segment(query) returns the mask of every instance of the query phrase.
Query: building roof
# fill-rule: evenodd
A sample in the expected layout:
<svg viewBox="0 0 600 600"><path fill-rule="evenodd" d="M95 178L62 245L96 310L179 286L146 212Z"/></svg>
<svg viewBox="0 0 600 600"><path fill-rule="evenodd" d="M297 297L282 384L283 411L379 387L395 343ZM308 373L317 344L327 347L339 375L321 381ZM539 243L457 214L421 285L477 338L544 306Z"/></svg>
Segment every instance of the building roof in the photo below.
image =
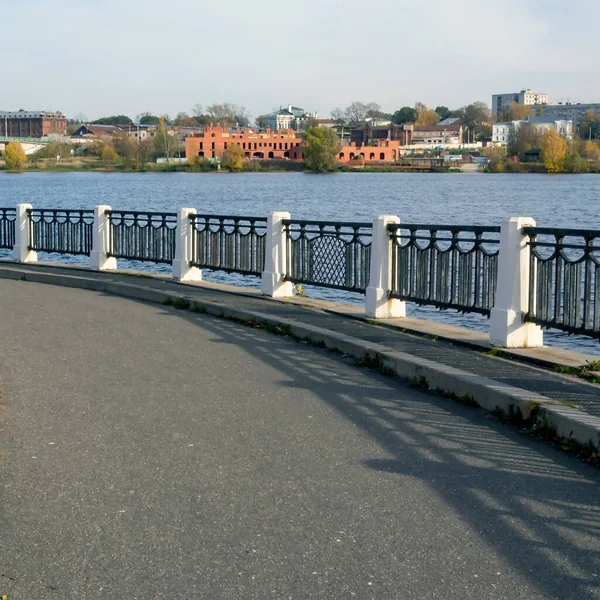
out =
<svg viewBox="0 0 600 600"><path fill-rule="evenodd" d="M126 131L128 131L131 127L136 128L132 125L108 125L88 124L80 126L77 131L72 134L72 136L81 136L86 135L101 136L112 135Z"/></svg>
<svg viewBox="0 0 600 600"><path fill-rule="evenodd" d="M422 126L414 126L414 132L430 132L456 131L459 132L463 125L458 124L450 125L446 125L436 124L438 125Z"/></svg>
<svg viewBox="0 0 600 600"><path fill-rule="evenodd" d="M527 116L524 120L525 122L534 123L554 123L558 120L562 120L552 116Z"/></svg>
<svg viewBox="0 0 600 600"><path fill-rule="evenodd" d="M450 125L459 124L458 122L462 120L458 117L450 117L448 118L443 120L438 123L438 125Z"/></svg>
<svg viewBox="0 0 600 600"><path fill-rule="evenodd" d="M19 110L17 111L0 111L0 118L55 118L64 119L65 115L61 112L43 111L31 111Z"/></svg>

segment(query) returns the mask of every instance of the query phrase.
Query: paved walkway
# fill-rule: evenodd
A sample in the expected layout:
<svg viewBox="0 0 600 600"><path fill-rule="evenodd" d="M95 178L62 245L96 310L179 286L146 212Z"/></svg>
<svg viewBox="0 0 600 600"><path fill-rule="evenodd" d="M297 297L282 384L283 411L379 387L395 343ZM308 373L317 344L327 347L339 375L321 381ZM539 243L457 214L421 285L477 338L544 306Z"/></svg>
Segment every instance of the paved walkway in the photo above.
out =
<svg viewBox="0 0 600 600"><path fill-rule="evenodd" d="M225 321L94 292L0 279L0 384L3 406L0 421L0 592L13 600L78 599L168 600L217 599L495 599L600 598L600 472L493 421L482 412L420 393L322 350Z"/></svg>
<svg viewBox="0 0 600 600"><path fill-rule="evenodd" d="M205 287L185 286L167 280L131 277L110 273L101 273L85 270L83 274L89 278L121 281L126 280L135 284L176 291L216 302L224 302L235 308L265 312L277 317L297 320L306 324L345 334L356 338L381 344L387 348L454 367L469 373L473 373L557 400L576 405L589 414L600 417L600 386L572 376L560 374L549 369L492 356L440 340L436 341L390 329L371 325L355 318L307 308L297 304L277 302L258 296L234 294L225 294L221 291ZM49 269L41 265L13 265L9 263L0 263L0 269L28 270L45 272ZM60 268L57 272L69 275L82 276L82 270Z"/></svg>

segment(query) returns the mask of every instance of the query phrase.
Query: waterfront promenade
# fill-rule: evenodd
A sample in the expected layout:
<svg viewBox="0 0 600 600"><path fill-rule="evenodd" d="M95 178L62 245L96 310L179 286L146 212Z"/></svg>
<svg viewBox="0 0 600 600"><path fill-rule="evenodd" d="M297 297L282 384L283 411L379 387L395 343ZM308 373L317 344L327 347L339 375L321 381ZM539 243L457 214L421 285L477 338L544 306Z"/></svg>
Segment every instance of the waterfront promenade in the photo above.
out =
<svg viewBox="0 0 600 600"><path fill-rule="evenodd" d="M489 417L488 413L411 389L396 379L356 366L349 358L259 329L155 303L165 290L233 310L269 314L276 320L305 318L317 327L343 323L348 337L353 324L376 343L393 334L398 344L443 359L446 343L420 339L324 312L255 297L114 274L61 269L53 275L82 288L103 280L104 291L68 288L0 278L0 388L2 392L0 486L0 592L11 599L174 598L362 598L401 599L600 598L598 471ZM153 300L153 304L106 294L108 283L118 281ZM464 351L477 361L496 361L498 375L509 374L512 363L452 346L457 362ZM28 273L51 279L52 269L27 264ZM520 368L538 372L540 385L560 376L525 365ZM23 271L25 266L3 264L4 276ZM565 377L574 387L587 385Z"/></svg>

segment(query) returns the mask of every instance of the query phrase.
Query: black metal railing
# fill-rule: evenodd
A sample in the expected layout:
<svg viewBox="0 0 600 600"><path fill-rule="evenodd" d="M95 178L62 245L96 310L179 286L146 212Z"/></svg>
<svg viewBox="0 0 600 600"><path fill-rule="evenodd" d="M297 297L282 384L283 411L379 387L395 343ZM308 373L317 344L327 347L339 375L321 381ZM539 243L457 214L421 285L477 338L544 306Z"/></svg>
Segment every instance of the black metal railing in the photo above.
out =
<svg viewBox="0 0 600 600"><path fill-rule="evenodd" d="M523 234L528 237L530 251L529 305L525 320L542 326L556 328L570 333L579 334L600 338L600 230L587 230L528 227L523 229Z"/></svg>
<svg viewBox="0 0 600 600"><path fill-rule="evenodd" d="M175 256L175 243L177 219L177 213L165 213L110 210L106 213L109 217L110 224L109 231L109 256L113 257L133 260L172 264Z"/></svg>
<svg viewBox="0 0 600 600"><path fill-rule="evenodd" d="M293 282L364 293L369 283L372 234L372 225L368 223L345 223L299 220L283 220L287 246L287 260L285 280Z"/></svg>
<svg viewBox="0 0 600 600"><path fill-rule="evenodd" d="M473 312L489 315L495 299L499 248L500 227L403 224L390 224L387 228L392 241L392 287L390 297L415 302L422 305L430 305L443 309L454 309L464 312Z"/></svg>
<svg viewBox="0 0 600 600"><path fill-rule="evenodd" d="M194 214L189 216L192 230L192 255L191 266L247 275L261 275L264 269L265 259L267 218L235 216L202 215Z"/></svg>
<svg viewBox="0 0 600 600"><path fill-rule="evenodd" d="M16 208L0 208L0 248L5 249L12 249L15 244L15 232Z"/></svg>
<svg viewBox="0 0 600 600"><path fill-rule="evenodd" d="M52 253L79 255L90 255L92 249L93 211L87 210L36 209L27 209L30 232L30 250Z"/></svg>

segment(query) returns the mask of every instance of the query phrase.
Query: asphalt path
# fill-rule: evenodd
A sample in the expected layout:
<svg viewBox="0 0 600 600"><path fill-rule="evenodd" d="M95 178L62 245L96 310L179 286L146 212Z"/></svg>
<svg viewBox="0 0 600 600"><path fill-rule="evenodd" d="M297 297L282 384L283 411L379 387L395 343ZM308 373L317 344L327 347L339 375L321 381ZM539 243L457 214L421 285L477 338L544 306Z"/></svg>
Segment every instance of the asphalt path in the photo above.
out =
<svg viewBox="0 0 600 600"><path fill-rule="evenodd" d="M14 600L346 599L600 599L600 472L489 418L484 412L420 393L335 355L276 335L210 317L87 291L0 279L0 593Z"/></svg>

